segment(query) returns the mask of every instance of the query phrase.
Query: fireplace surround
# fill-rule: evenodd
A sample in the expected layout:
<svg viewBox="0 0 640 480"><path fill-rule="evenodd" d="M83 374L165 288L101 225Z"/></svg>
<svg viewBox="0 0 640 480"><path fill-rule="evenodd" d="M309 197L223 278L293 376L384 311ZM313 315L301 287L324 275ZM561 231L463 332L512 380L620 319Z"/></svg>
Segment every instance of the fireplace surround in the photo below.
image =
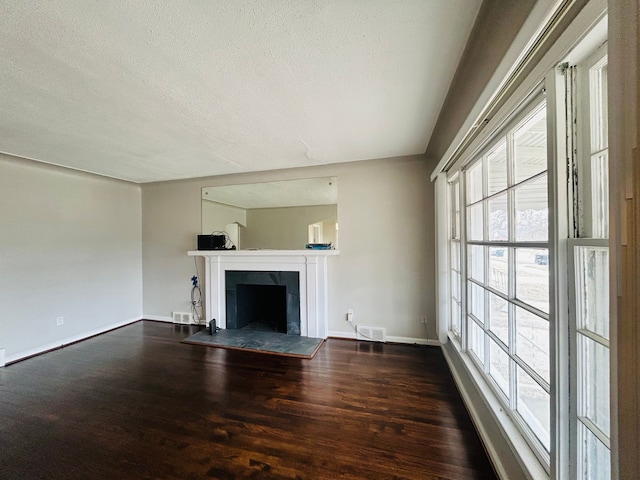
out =
<svg viewBox="0 0 640 480"><path fill-rule="evenodd" d="M205 265L204 292L204 309L206 323L216 318L216 324L222 328L227 328L227 272L276 272L297 272L299 280L299 293L298 297L300 322L299 335L320 338L328 338L328 257L338 255L338 250L237 250L235 251L189 251L188 256L200 256L204 258Z"/></svg>

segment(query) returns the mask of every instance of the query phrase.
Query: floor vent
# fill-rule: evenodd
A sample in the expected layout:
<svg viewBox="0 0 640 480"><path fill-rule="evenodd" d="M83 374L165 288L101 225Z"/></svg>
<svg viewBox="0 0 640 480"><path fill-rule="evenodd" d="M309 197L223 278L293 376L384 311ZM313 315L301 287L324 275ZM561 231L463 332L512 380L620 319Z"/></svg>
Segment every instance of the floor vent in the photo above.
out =
<svg viewBox="0 0 640 480"><path fill-rule="evenodd" d="M385 328L374 327L362 326L357 326L357 339L362 340L380 342L385 342L386 332Z"/></svg>
<svg viewBox="0 0 640 480"><path fill-rule="evenodd" d="M173 319L173 323L180 324L190 324L195 323L194 320L192 313L184 312L173 312L172 315Z"/></svg>

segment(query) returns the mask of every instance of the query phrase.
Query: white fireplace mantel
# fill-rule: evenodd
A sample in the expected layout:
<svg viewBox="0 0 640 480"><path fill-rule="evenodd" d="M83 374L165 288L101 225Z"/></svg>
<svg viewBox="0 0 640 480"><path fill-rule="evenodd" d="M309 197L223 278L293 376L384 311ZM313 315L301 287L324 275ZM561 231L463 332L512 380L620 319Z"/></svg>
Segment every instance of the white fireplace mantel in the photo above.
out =
<svg viewBox="0 0 640 480"><path fill-rule="evenodd" d="M308 250L231 250L189 251L187 255L204 257L205 265L204 291L205 295L205 320L208 322L215 317L218 327L226 328L225 272L229 270L242 271L299 271L300 305L300 335L325 339L328 335L328 294L327 257L340 254L337 250Z"/></svg>

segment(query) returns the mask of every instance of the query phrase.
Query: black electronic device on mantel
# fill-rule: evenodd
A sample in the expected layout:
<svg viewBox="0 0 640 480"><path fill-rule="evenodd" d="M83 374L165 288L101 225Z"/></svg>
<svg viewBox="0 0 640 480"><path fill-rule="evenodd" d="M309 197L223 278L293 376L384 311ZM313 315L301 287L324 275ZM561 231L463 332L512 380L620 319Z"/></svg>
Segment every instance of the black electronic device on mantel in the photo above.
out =
<svg viewBox="0 0 640 480"><path fill-rule="evenodd" d="M214 234L207 235L197 235L197 250L222 250L226 249L226 236L223 234L218 235Z"/></svg>

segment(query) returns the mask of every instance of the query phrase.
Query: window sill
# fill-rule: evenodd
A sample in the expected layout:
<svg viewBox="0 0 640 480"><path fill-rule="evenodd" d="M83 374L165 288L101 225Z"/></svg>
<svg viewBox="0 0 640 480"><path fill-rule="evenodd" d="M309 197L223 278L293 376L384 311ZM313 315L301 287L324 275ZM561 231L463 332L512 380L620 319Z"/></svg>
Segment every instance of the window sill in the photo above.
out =
<svg viewBox="0 0 640 480"><path fill-rule="evenodd" d="M514 467L509 468L509 463L513 464L513 460L506 458L505 452L495 446L495 441L488 432L487 421L471 399L475 390L483 400L483 407L490 412L493 421L500 432L504 440L509 445L511 457L516 460L524 478L539 480L550 480L548 466L543 465L508 413L502 406L499 399L478 371L468 354L461 352L459 342L450 335L450 348L443 344L442 349L457 386L478 433L483 442L499 478L506 480L511 480L515 478L509 473ZM457 355L460 362L464 367L465 371L461 372L456 368L456 364L450 356ZM464 378L470 378L471 384L465 382Z"/></svg>

